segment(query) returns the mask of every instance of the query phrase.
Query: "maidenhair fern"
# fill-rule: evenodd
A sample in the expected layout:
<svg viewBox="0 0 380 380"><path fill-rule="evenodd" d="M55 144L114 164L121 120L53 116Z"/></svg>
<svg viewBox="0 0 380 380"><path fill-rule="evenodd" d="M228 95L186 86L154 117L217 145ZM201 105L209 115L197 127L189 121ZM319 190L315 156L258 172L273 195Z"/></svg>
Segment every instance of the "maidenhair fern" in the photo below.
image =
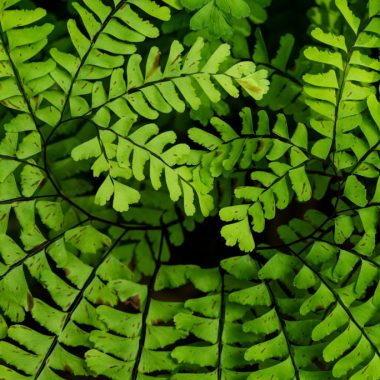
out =
<svg viewBox="0 0 380 380"><path fill-rule="evenodd" d="M65 15L42 9L40 0L0 0L0 380L104 379L129 380L169 379L174 380L335 379L380 380L380 257L378 236L380 197L380 59L380 4L378 0L307 0L308 14L296 14L296 2L277 0L68 0ZM279 21L290 16L310 20L307 36L301 24L289 27ZM201 230L210 218L222 231ZM187 238L200 229L201 244ZM202 261L206 245L212 250L209 262ZM219 249L218 234L230 248ZM189 261L181 253L191 251ZM284 3L295 8L290 14Z"/></svg>

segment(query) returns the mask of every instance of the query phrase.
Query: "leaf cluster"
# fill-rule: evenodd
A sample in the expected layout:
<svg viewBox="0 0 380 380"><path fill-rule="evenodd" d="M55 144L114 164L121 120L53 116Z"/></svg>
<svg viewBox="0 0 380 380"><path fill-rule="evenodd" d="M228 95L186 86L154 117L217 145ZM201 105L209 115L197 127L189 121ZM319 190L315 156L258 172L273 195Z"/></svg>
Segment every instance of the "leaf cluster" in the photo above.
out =
<svg viewBox="0 0 380 380"><path fill-rule="evenodd" d="M297 37L285 32L274 54L267 46L264 26L272 6L269 0L193 0L79 0L68 3L69 20L63 20L26 0L0 0L0 378L8 380L54 380L76 378L199 380L310 379L380 379L380 253L379 249L380 167L380 6L377 0L316 0L308 15L310 22L308 45L297 51ZM215 250L217 265L203 266L174 257L184 245L193 245L184 238L207 218L219 218L222 224L220 234L229 248L227 258Z"/></svg>

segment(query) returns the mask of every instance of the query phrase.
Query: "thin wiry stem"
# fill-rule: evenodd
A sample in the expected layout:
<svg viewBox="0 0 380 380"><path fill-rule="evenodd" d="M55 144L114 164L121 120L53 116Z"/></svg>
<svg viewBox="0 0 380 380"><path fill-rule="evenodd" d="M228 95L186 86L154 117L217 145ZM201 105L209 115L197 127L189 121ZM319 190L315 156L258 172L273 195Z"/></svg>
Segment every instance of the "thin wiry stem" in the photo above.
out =
<svg viewBox="0 0 380 380"><path fill-rule="evenodd" d="M152 295L159 270L160 269L162 253L165 239L166 239L164 229L163 230L161 237L158 255L154 272L149 282L148 287L147 298L142 315L142 322L141 333L139 339L139 343L134 365L132 372L132 380L137 380L139 373L139 365L142 357L145 341L147 325L147 319L149 311ZM155 257L154 252L153 253L153 257Z"/></svg>
<svg viewBox="0 0 380 380"><path fill-rule="evenodd" d="M221 302L219 322L218 331L218 348L217 371L217 379L222 380L223 372L222 374L223 365L222 361L223 343L223 335L225 320L226 313L225 290L225 282L223 270L219 265L219 272L221 280L221 291L220 289Z"/></svg>
<svg viewBox="0 0 380 380"><path fill-rule="evenodd" d="M343 249L346 250L353 255L357 256L360 260L368 262L380 269L380 263L377 262L369 257L362 254L354 250L347 250L347 249L342 247L338 244L337 243L325 240L323 238L315 237L314 239L317 241L323 242L335 247L339 249Z"/></svg>
<svg viewBox="0 0 380 380"><path fill-rule="evenodd" d="M35 167L45 172L45 168L44 167L26 160L17 158L17 157L0 154L0 159L8 160L11 161L15 161L21 163L25 165L29 165L30 166Z"/></svg>
<svg viewBox="0 0 380 380"><path fill-rule="evenodd" d="M300 380L300 376L298 367L296 363L295 355L294 355L292 347L293 343L291 341L288 333L286 328L286 324L283 317L278 304L277 299L268 281L265 282L265 283L270 294L273 306L279 319L281 331L283 335L286 342L288 353L292 363L292 365L294 369L294 375L296 380Z"/></svg>
<svg viewBox="0 0 380 380"><path fill-rule="evenodd" d="M52 198L57 199L55 198L60 198L60 195L58 194L49 194L47 195L37 195L29 197L20 196L20 197L0 201L0 204L11 204L21 202L27 202L42 199Z"/></svg>
<svg viewBox="0 0 380 380"><path fill-rule="evenodd" d="M380 145L380 139L376 144L369 149L368 150L363 156L359 159L351 170L349 174L349 175L353 174L360 165L368 158L371 153L375 152Z"/></svg>

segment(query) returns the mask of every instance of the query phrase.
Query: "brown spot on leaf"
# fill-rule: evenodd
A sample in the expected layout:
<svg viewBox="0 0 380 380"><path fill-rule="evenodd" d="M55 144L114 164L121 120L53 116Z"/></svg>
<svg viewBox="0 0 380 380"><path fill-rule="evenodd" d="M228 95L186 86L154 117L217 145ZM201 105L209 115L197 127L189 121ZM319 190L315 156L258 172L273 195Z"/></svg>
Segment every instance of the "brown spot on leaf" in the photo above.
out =
<svg viewBox="0 0 380 380"><path fill-rule="evenodd" d="M323 371L327 371L328 369L328 368L325 363L318 358L317 357L313 357L311 360L312 363L316 365L319 369Z"/></svg>
<svg viewBox="0 0 380 380"><path fill-rule="evenodd" d="M133 259L128 263L128 268L132 271L134 271L136 268L136 261L137 260Z"/></svg>
<svg viewBox="0 0 380 380"><path fill-rule="evenodd" d="M243 82L245 83L241 83L241 84L243 87L245 89L259 95L262 93L262 88L258 86L255 86L247 82Z"/></svg>
<svg viewBox="0 0 380 380"><path fill-rule="evenodd" d="M174 65L181 56L181 54L178 54L172 62L171 64Z"/></svg>
<svg viewBox="0 0 380 380"><path fill-rule="evenodd" d="M73 374L73 370L72 369L69 365L65 364L64 369L65 372L71 374Z"/></svg>
<svg viewBox="0 0 380 380"><path fill-rule="evenodd" d="M125 304L130 306L137 310L140 310L141 305L141 301L139 296L137 295L135 295L129 298L124 302Z"/></svg>
<svg viewBox="0 0 380 380"><path fill-rule="evenodd" d="M265 145L265 144L264 140L260 139L258 143L257 148L255 153L259 153L264 149Z"/></svg>
<svg viewBox="0 0 380 380"><path fill-rule="evenodd" d="M159 52L156 56L153 63L152 67L148 73L146 77L147 78L151 77L154 73L160 66L161 53Z"/></svg>
<svg viewBox="0 0 380 380"><path fill-rule="evenodd" d="M29 294L28 292L27 299L27 304L29 312L31 309L32 311L33 305L34 307L34 302L33 297L30 292Z"/></svg>

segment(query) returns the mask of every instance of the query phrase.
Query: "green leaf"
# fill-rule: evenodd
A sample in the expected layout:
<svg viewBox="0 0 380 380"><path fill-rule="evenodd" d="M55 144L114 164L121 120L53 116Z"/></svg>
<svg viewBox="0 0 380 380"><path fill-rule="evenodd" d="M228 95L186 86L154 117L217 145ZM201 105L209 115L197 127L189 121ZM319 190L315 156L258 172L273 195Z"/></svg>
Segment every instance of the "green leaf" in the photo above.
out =
<svg viewBox="0 0 380 380"><path fill-rule="evenodd" d="M45 177L44 173L38 168L34 166L30 165L25 165L21 173L21 182L22 194L27 197L32 196L40 186Z"/></svg>
<svg viewBox="0 0 380 380"><path fill-rule="evenodd" d="M8 364L12 365L17 368L21 367L27 374L31 374L35 373L38 368L39 364L39 360L37 356L7 342L1 340L0 345L0 355L1 359L5 361ZM18 361L21 356L23 359L22 365L19 364Z"/></svg>
<svg viewBox="0 0 380 380"><path fill-rule="evenodd" d="M111 378L116 379L129 378L133 367L133 362L125 362L115 358L100 351L95 349L91 349L86 352L86 363L90 370L97 375L104 374Z"/></svg>
<svg viewBox="0 0 380 380"><path fill-rule="evenodd" d="M212 366L216 366L217 360L217 356L218 348L216 344L212 346L201 347L189 346L181 346L177 347L172 351L171 356L179 363L193 364L201 367Z"/></svg>
<svg viewBox="0 0 380 380"><path fill-rule="evenodd" d="M296 276L295 275L294 280L293 282L296 288L301 289L308 289L314 287L317 283L317 279L316 277L310 268L303 266Z"/></svg>
<svg viewBox="0 0 380 380"><path fill-rule="evenodd" d="M297 168L289 171L289 176L292 183L293 190L294 190L297 196L298 201L303 202L310 200L312 193L310 182L307 176L306 171L304 166Z"/></svg>
<svg viewBox="0 0 380 380"><path fill-rule="evenodd" d="M321 284L316 292L311 296L304 301L300 308L300 313L304 316L311 312L319 311L322 310L326 310L335 300L335 298L329 289L323 284Z"/></svg>
<svg viewBox="0 0 380 380"><path fill-rule="evenodd" d="M160 6L154 2L149 0L144 0L140 1L136 0L131 0L130 3L135 5L141 9L146 13L149 15L153 16L158 19L165 21L168 21L170 18L170 10L168 7L164 6Z"/></svg>
<svg viewBox="0 0 380 380"><path fill-rule="evenodd" d="M293 275L296 270L297 260L296 260L290 256L279 253L277 253L261 268L258 274L260 279L269 279L278 280L280 279L284 281L288 278Z"/></svg>
<svg viewBox="0 0 380 380"><path fill-rule="evenodd" d="M269 63L269 60L267 48L266 44L260 29L258 27L255 32L256 43L255 44L253 56L253 60L258 63Z"/></svg>
<svg viewBox="0 0 380 380"><path fill-rule="evenodd" d="M73 149L71 153L72 157L75 161L78 161L83 159L87 159L93 157L97 157L101 154L101 150L98 137L95 137L83 143Z"/></svg>
<svg viewBox="0 0 380 380"><path fill-rule="evenodd" d="M314 74L306 74L303 76L303 80L308 83L310 84L318 87L339 88L338 81L336 74L334 70L330 70L324 73Z"/></svg>
<svg viewBox="0 0 380 380"><path fill-rule="evenodd" d="M221 298L219 295L212 295L193 299L187 300L184 305L188 309L194 312L207 317L211 318L215 318L219 317L220 312L220 308Z"/></svg>
<svg viewBox="0 0 380 380"><path fill-rule="evenodd" d="M46 15L46 11L41 8L37 8L33 10L8 10L2 13L1 25L4 32L14 28L29 25L41 19Z"/></svg>
<svg viewBox="0 0 380 380"><path fill-rule="evenodd" d="M107 236L100 232L90 225L81 227L77 227L67 231L65 234L65 239L67 243L69 243L83 253L95 254L98 250L102 249L111 245L111 239Z"/></svg>
<svg viewBox="0 0 380 380"><path fill-rule="evenodd" d="M257 379L264 380L269 380L275 376L280 379L289 380L294 379L294 367L292 363L291 358L288 358L280 363L254 372L253 374L249 375L248 380L253 380ZM309 373L314 373L313 371ZM312 377L307 377L310 378Z"/></svg>
<svg viewBox="0 0 380 380"><path fill-rule="evenodd" d="M264 342L258 344L254 346L249 348L245 353L244 358L249 361L251 360L264 361L270 358L276 357L277 358L283 358L287 356L288 352L286 341L282 333L276 337Z"/></svg>
<svg viewBox="0 0 380 380"><path fill-rule="evenodd" d="M379 103L374 95L370 95L367 100L368 107L370 111L371 115L375 121L378 127L380 128L380 103Z"/></svg>
<svg viewBox="0 0 380 380"><path fill-rule="evenodd" d="M39 133L35 131L33 131L24 137L19 146L17 152L17 158L21 159L25 159L33 156L41 152L41 139Z"/></svg>
<svg viewBox="0 0 380 380"><path fill-rule="evenodd" d="M80 57L83 58L88 51L89 51L90 45L90 41L82 34L74 20L69 20L67 24L68 31L70 35L72 41Z"/></svg>
<svg viewBox="0 0 380 380"><path fill-rule="evenodd" d="M229 301L237 303L244 305L254 306L261 305L266 306L270 306L272 302L270 296L269 292L265 284L262 284L254 286L245 289L233 292L229 296Z"/></svg>
<svg viewBox="0 0 380 380"><path fill-rule="evenodd" d="M269 88L269 81L265 78L267 78L267 71L263 70L260 70L255 73L249 75L241 79L236 80L249 95L256 100L261 100L266 93L268 92Z"/></svg>
<svg viewBox="0 0 380 380"><path fill-rule="evenodd" d="M101 331L97 330L93 330L90 334L90 341L94 344L94 348L103 352L107 354L112 355L116 357L125 361L132 361L135 355L135 351L137 350L138 346L138 338L130 339L121 337Z"/></svg>
<svg viewBox="0 0 380 380"><path fill-rule="evenodd" d="M311 36L318 41L330 46L344 51L347 52L347 48L346 43L344 36L338 35L332 34L334 33L325 32L320 28L316 28L311 31Z"/></svg>
<svg viewBox="0 0 380 380"><path fill-rule="evenodd" d="M347 1L348 0L335 0L335 3L337 7L355 34L357 34L359 29L360 23L360 19L354 15L352 11L349 7Z"/></svg>
<svg viewBox="0 0 380 380"><path fill-rule="evenodd" d="M334 238L335 242L339 244L343 244L352 234L354 231L354 225L351 217L347 215L342 215L335 218L335 225Z"/></svg>
<svg viewBox="0 0 380 380"><path fill-rule="evenodd" d="M251 280L256 278L259 268L257 262L253 259L252 259L250 255L245 255L241 256L238 256L222 260L221 265L224 270L238 278L244 280Z"/></svg>
<svg viewBox="0 0 380 380"><path fill-rule="evenodd" d="M40 216L41 220L45 225L54 230L58 231L62 229L64 220L64 217L61 205L59 202L39 201L36 204L36 208Z"/></svg>
<svg viewBox="0 0 380 380"><path fill-rule="evenodd" d="M175 316L174 321L177 328L185 331L190 332L198 338L210 343L213 344L217 343L218 337L218 331L219 321L216 319L212 319L199 317L185 313L180 313Z"/></svg>
<svg viewBox="0 0 380 380"><path fill-rule="evenodd" d="M377 14L380 13L380 8L379 3L375 0L369 0L369 17L371 18Z"/></svg>
<svg viewBox="0 0 380 380"><path fill-rule="evenodd" d="M147 332L145 346L147 349L154 350L160 349L176 343L178 340L186 338L189 334L185 331L181 331L172 326L147 326Z"/></svg>
<svg viewBox="0 0 380 380"><path fill-rule="evenodd" d="M286 34L283 36L281 36L280 43L280 48L278 49L276 57L272 59L271 63L272 65L280 70L285 70L289 60L290 54L292 51L294 46L295 40L292 34Z"/></svg>
<svg viewBox="0 0 380 380"><path fill-rule="evenodd" d="M367 194L365 186L358 180L356 176L352 175L347 178L344 190L344 196L357 206L363 207L367 205Z"/></svg>
<svg viewBox="0 0 380 380"><path fill-rule="evenodd" d="M309 60L336 67L337 68L341 71L343 71L343 60L342 55L338 52L332 52L329 50L322 50L315 47L308 47L304 52L305 57Z"/></svg>
<svg viewBox="0 0 380 380"><path fill-rule="evenodd" d="M245 252L251 252L255 248L255 244L252 235L249 224L248 217L245 218L238 222L233 223L222 227L221 232L222 237L226 239L226 246L232 246L239 244L240 249Z"/></svg>
<svg viewBox="0 0 380 380"><path fill-rule="evenodd" d="M270 334L277 331L281 330L281 325L276 312L275 309L271 309L271 310L257 318L254 319L243 324L243 332L251 332L257 334ZM246 355L250 357L251 353L248 353ZM257 360L256 356L253 360Z"/></svg>
<svg viewBox="0 0 380 380"><path fill-rule="evenodd" d="M98 190L95 197L95 203L101 206L103 206L109 201L113 194L114 190L114 184L110 176L107 176Z"/></svg>

